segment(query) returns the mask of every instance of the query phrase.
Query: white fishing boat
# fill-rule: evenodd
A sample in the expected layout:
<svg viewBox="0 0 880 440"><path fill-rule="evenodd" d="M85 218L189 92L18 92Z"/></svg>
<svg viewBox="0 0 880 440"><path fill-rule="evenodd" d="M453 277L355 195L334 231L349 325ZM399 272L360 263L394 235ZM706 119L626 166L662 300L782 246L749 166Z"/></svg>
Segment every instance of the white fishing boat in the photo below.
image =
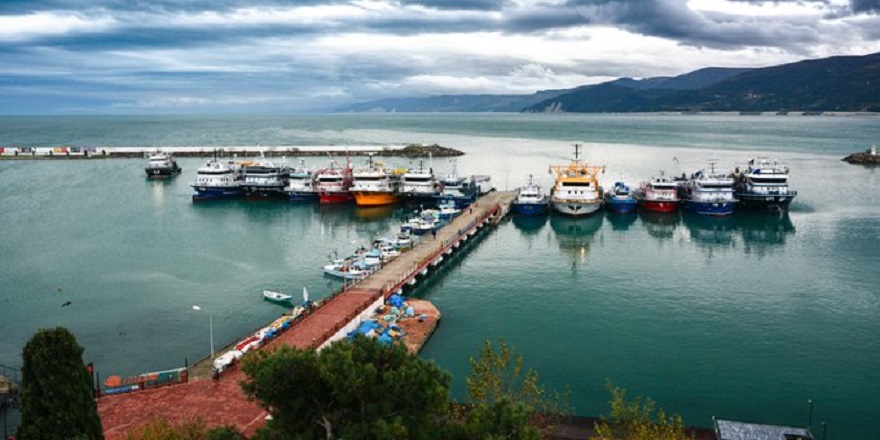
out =
<svg viewBox="0 0 880 440"><path fill-rule="evenodd" d="M583 162L579 157L580 144L574 144L575 152L570 164L550 167L551 173L555 174L556 180L551 192L550 202L553 209L562 214L572 216L582 216L594 213L602 207L603 201L603 191L598 181L598 174L604 171L604 166L591 166Z"/></svg>

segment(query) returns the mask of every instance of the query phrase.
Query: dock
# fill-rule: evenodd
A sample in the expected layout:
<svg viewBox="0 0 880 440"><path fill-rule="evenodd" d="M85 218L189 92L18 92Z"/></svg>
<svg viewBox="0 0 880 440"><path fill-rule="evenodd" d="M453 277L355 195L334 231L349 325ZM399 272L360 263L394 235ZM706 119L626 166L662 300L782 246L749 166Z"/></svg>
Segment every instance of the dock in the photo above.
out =
<svg viewBox="0 0 880 440"><path fill-rule="evenodd" d="M260 349L273 350L285 345L306 349L320 349L344 337L358 326L362 320L369 319L391 294L402 292L405 285L413 285L426 276L467 241L476 237L479 231L496 224L507 211L517 192L492 192L480 198L450 223L436 232L436 236L427 235L412 249L402 254L366 278L323 300L319 307L297 319L289 329L267 343ZM200 418L211 428L231 424L248 436L254 434L268 414L257 402L249 401L240 388L239 382L246 379L244 373L234 366L214 380L192 380L185 383L129 393L103 396L98 399L98 410L107 440L125 439L129 430L158 416L173 424ZM397 323L408 333L403 342L411 352L419 352L440 323L440 312L430 302L423 300L408 300L416 311L416 317L404 319ZM196 363L190 370L203 369L206 362L210 365L211 358Z"/></svg>

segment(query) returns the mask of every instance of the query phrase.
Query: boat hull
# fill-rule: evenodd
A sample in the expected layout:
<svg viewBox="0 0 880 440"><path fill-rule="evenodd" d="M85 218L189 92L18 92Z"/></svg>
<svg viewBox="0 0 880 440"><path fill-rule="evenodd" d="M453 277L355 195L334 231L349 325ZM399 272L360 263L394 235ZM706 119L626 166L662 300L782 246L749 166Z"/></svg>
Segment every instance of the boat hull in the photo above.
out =
<svg viewBox="0 0 880 440"><path fill-rule="evenodd" d="M353 201L353 196L350 192L346 191L342 191L338 192L320 192L318 197L321 204L338 204L347 203Z"/></svg>
<svg viewBox="0 0 880 440"><path fill-rule="evenodd" d="M512 203L512 208L513 212L519 215L530 216L534 216L541 215L545 214L549 212L549 203L517 203Z"/></svg>
<svg viewBox="0 0 880 440"><path fill-rule="evenodd" d="M318 194L315 192L293 191L288 192L288 197L291 202L309 202L318 200Z"/></svg>
<svg viewBox="0 0 880 440"><path fill-rule="evenodd" d="M243 193L239 187L220 187L216 188L208 187L201 187L197 186L193 188L196 192L192 197L193 201L199 201L216 200L240 198L243 194Z"/></svg>
<svg viewBox="0 0 880 440"><path fill-rule="evenodd" d="M640 205L641 209L648 211L654 212L665 213L669 213L676 212L679 208L681 202L675 201L657 201L641 200Z"/></svg>
<svg viewBox="0 0 880 440"><path fill-rule="evenodd" d="M700 215L715 216L728 216L732 214L736 206L736 202L703 202L687 200L683 201L683 205L686 210Z"/></svg>
<svg viewBox="0 0 880 440"><path fill-rule="evenodd" d="M629 213L634 211L638 205L637 201L631 198L621 199L615 198L611 198L605 202L606 209L614 213L624 214Z"/></svg>
<svg viewBox="0 0 880 440"><path fill-rule="evenodd" d="M596 213L602 206L602 200L597 200L595 201L552 201L551 205L554 211L567 216L574 217L587 216Z"/></svg>
<svg viewBox="0 0 880 440"><path fill-rule="evenodd" d="M356 191L352 192L356 205L362 207L391 205L399 203L402 199L398 195L388 192Z"/></svg>
<svg viewBox="0 0 880 440"><path fill-rule="evenodd" d="M145 168L145 172L148 178L166 178L174 176L180 174L182 170L179 166L174 165L173 167L149 167Z"/></svg>
<svg viewBox="0 0 880 440"><path fill-rule="evenodd" d="M773 212L784 212L788 210L790 205L796 194L775 195L773 194L759 194L743 192L739 192L735 194L739 202L739 208L743 209Z"/></svg>

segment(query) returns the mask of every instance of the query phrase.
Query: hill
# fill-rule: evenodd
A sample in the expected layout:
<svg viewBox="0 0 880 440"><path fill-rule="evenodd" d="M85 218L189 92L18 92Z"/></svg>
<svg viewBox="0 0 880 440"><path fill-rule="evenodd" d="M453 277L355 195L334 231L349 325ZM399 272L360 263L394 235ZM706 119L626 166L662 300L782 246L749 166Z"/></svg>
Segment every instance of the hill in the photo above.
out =
<svg viewBox="0 0 880 440"><path fill-rule="evenodd" d="M880 53L862 56L845 56L803 61L772 67L742 70L724 78L724 71L714 83L708 80L705 85L694 84L692 88L679 87L675 83L651 81L650 87L633 87L640 82L619 80L562 94L524 109L530 112L559 111L570 112L647 112L670 111L806 111L814 112L831 111L880 111Z"/></svg>

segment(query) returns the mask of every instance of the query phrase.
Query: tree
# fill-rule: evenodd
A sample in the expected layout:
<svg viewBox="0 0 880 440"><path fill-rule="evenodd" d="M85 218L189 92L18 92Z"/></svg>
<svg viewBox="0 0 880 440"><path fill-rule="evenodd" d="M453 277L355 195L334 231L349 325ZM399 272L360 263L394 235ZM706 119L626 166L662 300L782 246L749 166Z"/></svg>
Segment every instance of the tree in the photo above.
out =
<svg viewBox="0 0 880 440"><path fill-rule="evenodd" d="M21 423L16 437L21 440L53 439L103 439L103 432L93 394L91 377L82 360L83 349L68 330L62 327L39 330L24 347L23 354L21 397Z"/></svg>
<svg viewBox="0 0 880 440"><path fill-rule="evenodd" d="M487 341L480 350L478 357L470 359L472 371L467 380L470 403L477 406L482 405L492 406L501 403L495 410L511 405L519 405L528 418L530 426L539 429L546 429L561 422L565 416L571 412L568 403L568 392L547 392L541 384L538 372L533 369L525 369L523 356L507 346L504 340L499 340L497 352L491 341Z"/></svg>
<svg viewBox="0 0 880 440"><path fill-rule="evenodd" d="M271 353L259 352L245 358L242 368L249 378L242 385L247 395L258 400L270 413L272 418L259 434L259 438L335 439L421 439L436 438L444 429L445 416L447 412L450 376L430 362L422 360L410 352L401 344L386 346L364 336L357 336L353 340L337 342L320 352L283 347Z"/></svg>
<svg viewBox="0 0 880 440"><path fill-rule="evenodd" d="M233 427L229 426L225 426L217 428L208 429L205 423L202 419L197 419L185 421L177 426L171 425L167 420L160 418L156 418L151 420L145 424L129 432L127 436L127 440L245 440L245 437Z"/></svg>
<svg viewBox="0 0 880 440"><path fill-rule="evenodd" d="M612 397L609 403L611 407L611 415L604 420L595 424L595 433L594 440L686 440L690 438L685 434L683 421L679 415L667 416L664 410L656 407L656 403L650 398L638 396L632 401L626 401L626 390L615 386L610 381L605 385Z"/></svg>

